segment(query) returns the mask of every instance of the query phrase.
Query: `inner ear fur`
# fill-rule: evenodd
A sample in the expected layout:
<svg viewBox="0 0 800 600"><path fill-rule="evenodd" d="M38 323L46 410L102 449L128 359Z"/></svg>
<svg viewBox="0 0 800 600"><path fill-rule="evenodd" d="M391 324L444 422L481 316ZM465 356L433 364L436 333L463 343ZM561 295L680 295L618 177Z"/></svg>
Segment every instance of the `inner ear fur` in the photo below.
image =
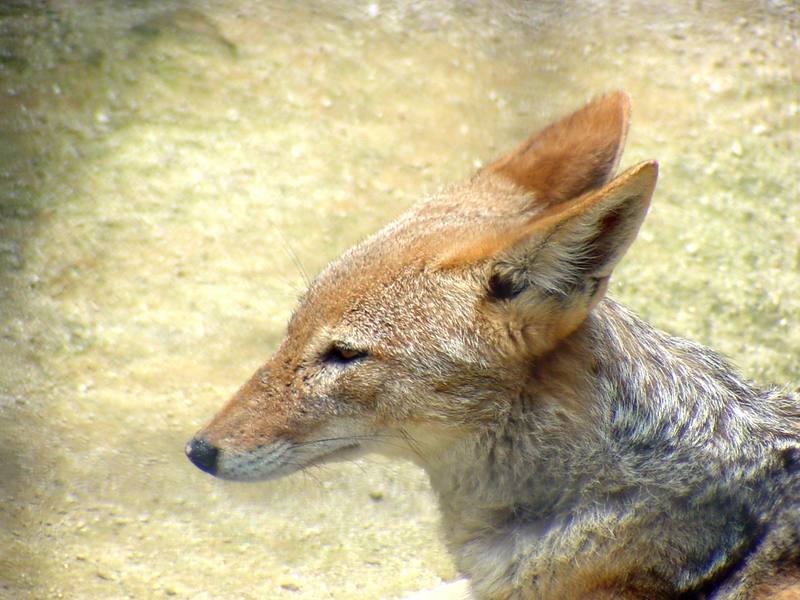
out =
<svg viewBox="0 0 800 600"><path fill-rule="evenodd" d="M616 91L592 101L579 110L551 125L533 136L505 156L488 166L487 170L508 178L526 190L533 193L538 203L547 205L560 203L602 186L608 182L618 165L626 137L630 112L630 99L623 91Z"/></svg>
<svg viewBox="0 0 800 600"><path fill-rule="evenodd" d="M657 178L657 162L647 161L632 167L600 189L549 208L506 237L507 246L491 263L487 286L491 299L508 301L520 297L521 304L545 297L558 300L561 307L579 310L584 315L602 299L610 275L635 238L647 212Z"/></svg>

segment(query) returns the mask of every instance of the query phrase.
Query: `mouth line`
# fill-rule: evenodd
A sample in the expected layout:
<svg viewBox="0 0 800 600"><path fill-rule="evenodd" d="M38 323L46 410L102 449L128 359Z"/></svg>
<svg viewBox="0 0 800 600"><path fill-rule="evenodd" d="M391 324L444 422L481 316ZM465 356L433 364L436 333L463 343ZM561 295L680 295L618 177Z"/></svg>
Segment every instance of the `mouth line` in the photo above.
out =
<svg viewBox="0 0 800 600"><path fill-rule="evenodd" d="M313 458L304 466L316 466L328 463L347 460L354 457L359 454L360 444L356 442L351 443L335 449L328 453Z"/></svg>

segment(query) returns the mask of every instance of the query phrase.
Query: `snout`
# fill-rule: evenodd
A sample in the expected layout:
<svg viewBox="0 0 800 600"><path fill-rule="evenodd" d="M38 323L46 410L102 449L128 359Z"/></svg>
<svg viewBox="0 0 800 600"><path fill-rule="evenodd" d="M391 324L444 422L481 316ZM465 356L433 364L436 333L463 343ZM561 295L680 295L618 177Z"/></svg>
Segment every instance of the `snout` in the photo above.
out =
<svg viewBox="0 0 800 600"><path fill-rule="evenodd" d="M186 445L185 452L190 461L201 470L212 475L216 475L219 451L217 447L211 444L203 438L199 437L195 437Z"/></svg>

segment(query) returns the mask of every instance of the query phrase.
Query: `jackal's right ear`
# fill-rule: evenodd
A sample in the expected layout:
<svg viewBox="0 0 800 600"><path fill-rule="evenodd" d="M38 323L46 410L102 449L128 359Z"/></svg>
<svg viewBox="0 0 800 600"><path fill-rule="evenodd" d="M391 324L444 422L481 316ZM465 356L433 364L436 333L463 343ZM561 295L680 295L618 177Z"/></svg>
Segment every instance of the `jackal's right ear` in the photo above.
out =
<svg viewBox="0 0 800 600"><path fill-rule="evenodd" d="M550 205L570 199L602 186L610 179L617 167L623 148L627 131L630 109L630 99L623 91L616 91L592 101L577 111L553 124L533 136L508 154L487 167L488 171L496 173L510 179L534 195L538 203Z"/></svg>

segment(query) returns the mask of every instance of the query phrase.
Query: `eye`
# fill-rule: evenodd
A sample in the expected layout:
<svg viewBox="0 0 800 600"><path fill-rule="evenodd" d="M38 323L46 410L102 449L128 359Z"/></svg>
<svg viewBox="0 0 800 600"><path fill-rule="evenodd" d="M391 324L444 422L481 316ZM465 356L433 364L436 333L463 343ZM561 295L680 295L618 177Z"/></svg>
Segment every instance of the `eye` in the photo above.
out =
<svg viewBox="0 0 800 600"><path fill-rule="evenodd" d="M323 356L323 361L330 363L345 364L354 362L367 356L368 352L364 350L360 350L340 343L333 343Z"/></svg>

